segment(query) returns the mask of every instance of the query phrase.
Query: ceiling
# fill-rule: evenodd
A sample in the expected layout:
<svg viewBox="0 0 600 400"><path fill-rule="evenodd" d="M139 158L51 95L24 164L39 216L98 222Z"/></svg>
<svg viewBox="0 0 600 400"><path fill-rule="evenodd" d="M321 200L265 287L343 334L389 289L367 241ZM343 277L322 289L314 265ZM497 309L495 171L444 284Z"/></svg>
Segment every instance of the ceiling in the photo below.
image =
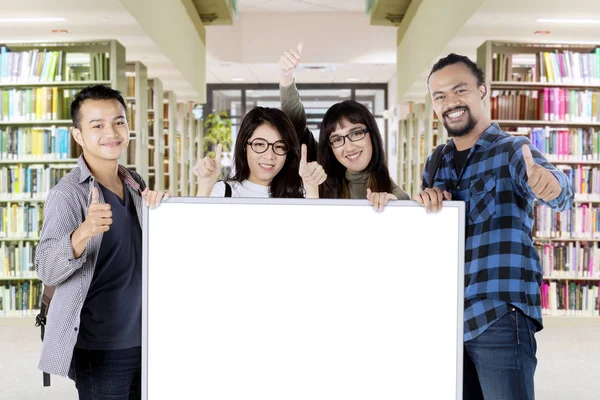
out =
<svg viewBox="0 0 600 400"><path fill-rule="evenodd" d="M444 50L436 58L432 59L432 65L438 58L453 52L465 55L476 61L476 50L484 41L492 39L497 40L529 42L543 42L600 43L600 23L587 25L542 23L535 20L545 18L573 18L600 19L600 1L586 0L505 0L501 2L496 0L486 0L464 26L456 36L449 41ZM425 82L430 70L424 70L420 81L415 83L401 99L407 101L423 101L428 92ZM534 31L550 31L550 35L536 35Z"/></svg>
<svg viewBox="0 0 600 400"><path fill-rule="evenodd" d="M283 50L292 46L299 40L305 40L305 57L297 78L299 82L326 83L361 82L383 83L391 81L396 74L396 28L370 26L365 9L365 0L238 0L238 14L233 26L207 26L207 83L234 83L243 79L244 83L277 83L279 72L277 62ZM30 16L67 18L64 22L25 24L1 22L0 27L0 42L74 41L116 38L127 48L127 61L141 61L147 66L149 77L160 77L166 90L174 90L180 100L196 100L195 92L179 71L140 27L118 0L22 0L18 2L2 1L2 18ZM575 17L600 19L600 0L486 0L459 32L431 62L450 52L457 52L475 58L476 48L487 39L556 42L562 41L581 42L600 41L600 25L556 25L535 22L539 18ZM427 93L425 81L429 70L424 70L420 80L398 98L404 101L413 100L422 101ZM544 36L534 35L535 30L550 30L552 34ZM53 34L51 29L67 29L69 34Z"/></svg>
<svg viewBox="0 0 600 400"><path fill-rule="evenodd" d="M34 17L61 17L67 20L60 22L42 22L30 23L4 22L0 23L0 43L18 42L63 41L79 41L109 39L117 39L126 49L126 61L140 61L147 66L149 77L160 77L165 89L175 91L180 99L194 99L196 95L194 90L168 58L163 55L159 48L138 25L136 20L127 12L118 0L24 0L18 1L0 0L2 9L1 18ZM68 33L52 33L52 29L66 29Z"/></svg>
<svg viewBox="0 0 600 400"><path fill-rule="evenodd" d="M238 0L238 10L240 13L261 12L361 12L366 15L366 0Z"/></svg>

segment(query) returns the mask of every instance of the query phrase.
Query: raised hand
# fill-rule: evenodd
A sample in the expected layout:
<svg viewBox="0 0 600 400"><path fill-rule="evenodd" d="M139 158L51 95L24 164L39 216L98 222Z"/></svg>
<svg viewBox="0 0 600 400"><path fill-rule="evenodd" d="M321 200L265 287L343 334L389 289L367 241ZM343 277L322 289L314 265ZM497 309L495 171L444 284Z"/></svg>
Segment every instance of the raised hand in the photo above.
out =
<svg viewBox="0 0 600 400"><path fill-rule="evenodd" d="M523 158L527 168L526 172L528 177L528 184L536 197L546 201L550 201L556 199L561 193L562 189L558 180L551 171L538 164L536 164L530 149L528 145L523 145L522 148Z"/></svg>
<svg viewBox="0 0 600 400"><path fill-rule="evenodd" d="M104 203L99 203L99 194L98 190L95 186L92 191L92 199L88 209L88 213L86 219L81 225L82 231L87 237L92 237L109 230L112 223L112 213L110 204Z"/></svg>
<svg viewBox="0 0 600 400"><path fill-rule="evenodd" d="M303 43L301 41L297 46L296 50L289 49L283 53L279 60L278 64L281 70L280 73L280 86L285 87L290 86L294 80L294 75L295 71L299 64L300 59L303 47Z"/></svg>
<svg viewBox="0 0 600 400"><path fill-rule="evenodd" d="M221 169L221 158L222 146L220 143L217 145L215 159L208 157L198 161L192 169L192 171L197 178L198 186L198 191L197 196L209 196L211 191L218 179Z"/></svg>
<svg viewBox="0 0 600 400"><path fill-rule="evenodd" d="M307 147L304 143L301 147L301 157L299 169L299 174L303 181L303 184L306 191L306 198L318 198L318 186L326 180L327 176L322 166L315 161L311 162L307 162Z"/></svg>

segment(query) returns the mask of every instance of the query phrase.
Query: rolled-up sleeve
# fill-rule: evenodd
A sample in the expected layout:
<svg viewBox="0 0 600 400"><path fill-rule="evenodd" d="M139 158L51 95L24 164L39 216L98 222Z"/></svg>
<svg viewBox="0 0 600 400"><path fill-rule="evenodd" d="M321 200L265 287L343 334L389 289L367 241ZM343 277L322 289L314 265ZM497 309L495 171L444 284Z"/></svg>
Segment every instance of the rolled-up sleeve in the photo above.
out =
<svg viewBox="0 0 600 400"><path fill-rule="evenodd" d="M82 217L73 206L73 202L68 199L65 195L58 191L50 191L44 206L44 218L39 243L36 250L35 259L35 266L37 274L45 285L54 286L60 284L71 276L73 272L82 267L86 260L87 254L87 247L79 258L75 258L71 240L72 233L79 227L82 221Z"/></svg>

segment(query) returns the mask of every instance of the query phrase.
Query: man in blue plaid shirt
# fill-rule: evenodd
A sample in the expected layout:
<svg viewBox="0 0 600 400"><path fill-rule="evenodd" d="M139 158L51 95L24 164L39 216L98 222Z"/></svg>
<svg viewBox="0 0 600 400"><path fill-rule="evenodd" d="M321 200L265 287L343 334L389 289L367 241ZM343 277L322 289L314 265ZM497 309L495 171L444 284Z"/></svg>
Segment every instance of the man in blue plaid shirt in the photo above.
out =
<svg viewBox="0 0 600 400"><path fill-rule="evenodd" d="M463 399L534 399L534 375L537 362L535 333L542 329L541 296L542 270L531 235L533 223L533 199L558 211L567 210L573 204L573 192L567 177L548 162L526 137L515 137L504 132L489 120L484 103L487 92L482 71L467 57L451 54L434 64L428 80L434 111L452 138L442 151L442 157L431 188L427 186L429 157L423 178L423 191L413 198L430 211L439 211L443 200L460 200L466 203L464 344Z"/></svg>

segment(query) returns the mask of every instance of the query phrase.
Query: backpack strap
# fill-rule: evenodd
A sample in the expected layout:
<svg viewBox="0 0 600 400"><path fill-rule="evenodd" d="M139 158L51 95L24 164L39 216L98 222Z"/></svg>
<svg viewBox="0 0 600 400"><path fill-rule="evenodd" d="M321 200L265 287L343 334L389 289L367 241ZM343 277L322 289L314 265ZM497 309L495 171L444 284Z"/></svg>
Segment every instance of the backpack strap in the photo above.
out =
<svg viewBox="0 0 600 400"><path fill-rule="evenodd" d="M225 193L224 197L232 197L232 189L228 182L224 181L223 181L225 185Z"/></svg>
<svg viewBox="0 0 600 400"><path fill-rule="evenodd" d="M435 178L438 169L442 159L443 153L444 147L445 149L445 144L440 144L442 145L437 146L435 150L430 159L428 167L428 176L427 187L432 188Z"/></svg>
<svg viewBox="0 0 600 400"><path fill-rule="evenodd" d="M36 321L35 326L39 326L41 331L41 339L43 342L45 334L46 318L49 307L56 288L55 286L48 286L44 285L44 289L42 294L40 308L40 313L36 317ZM46 387L50 386L50 374L43 372L43 386Z"/></svg>

